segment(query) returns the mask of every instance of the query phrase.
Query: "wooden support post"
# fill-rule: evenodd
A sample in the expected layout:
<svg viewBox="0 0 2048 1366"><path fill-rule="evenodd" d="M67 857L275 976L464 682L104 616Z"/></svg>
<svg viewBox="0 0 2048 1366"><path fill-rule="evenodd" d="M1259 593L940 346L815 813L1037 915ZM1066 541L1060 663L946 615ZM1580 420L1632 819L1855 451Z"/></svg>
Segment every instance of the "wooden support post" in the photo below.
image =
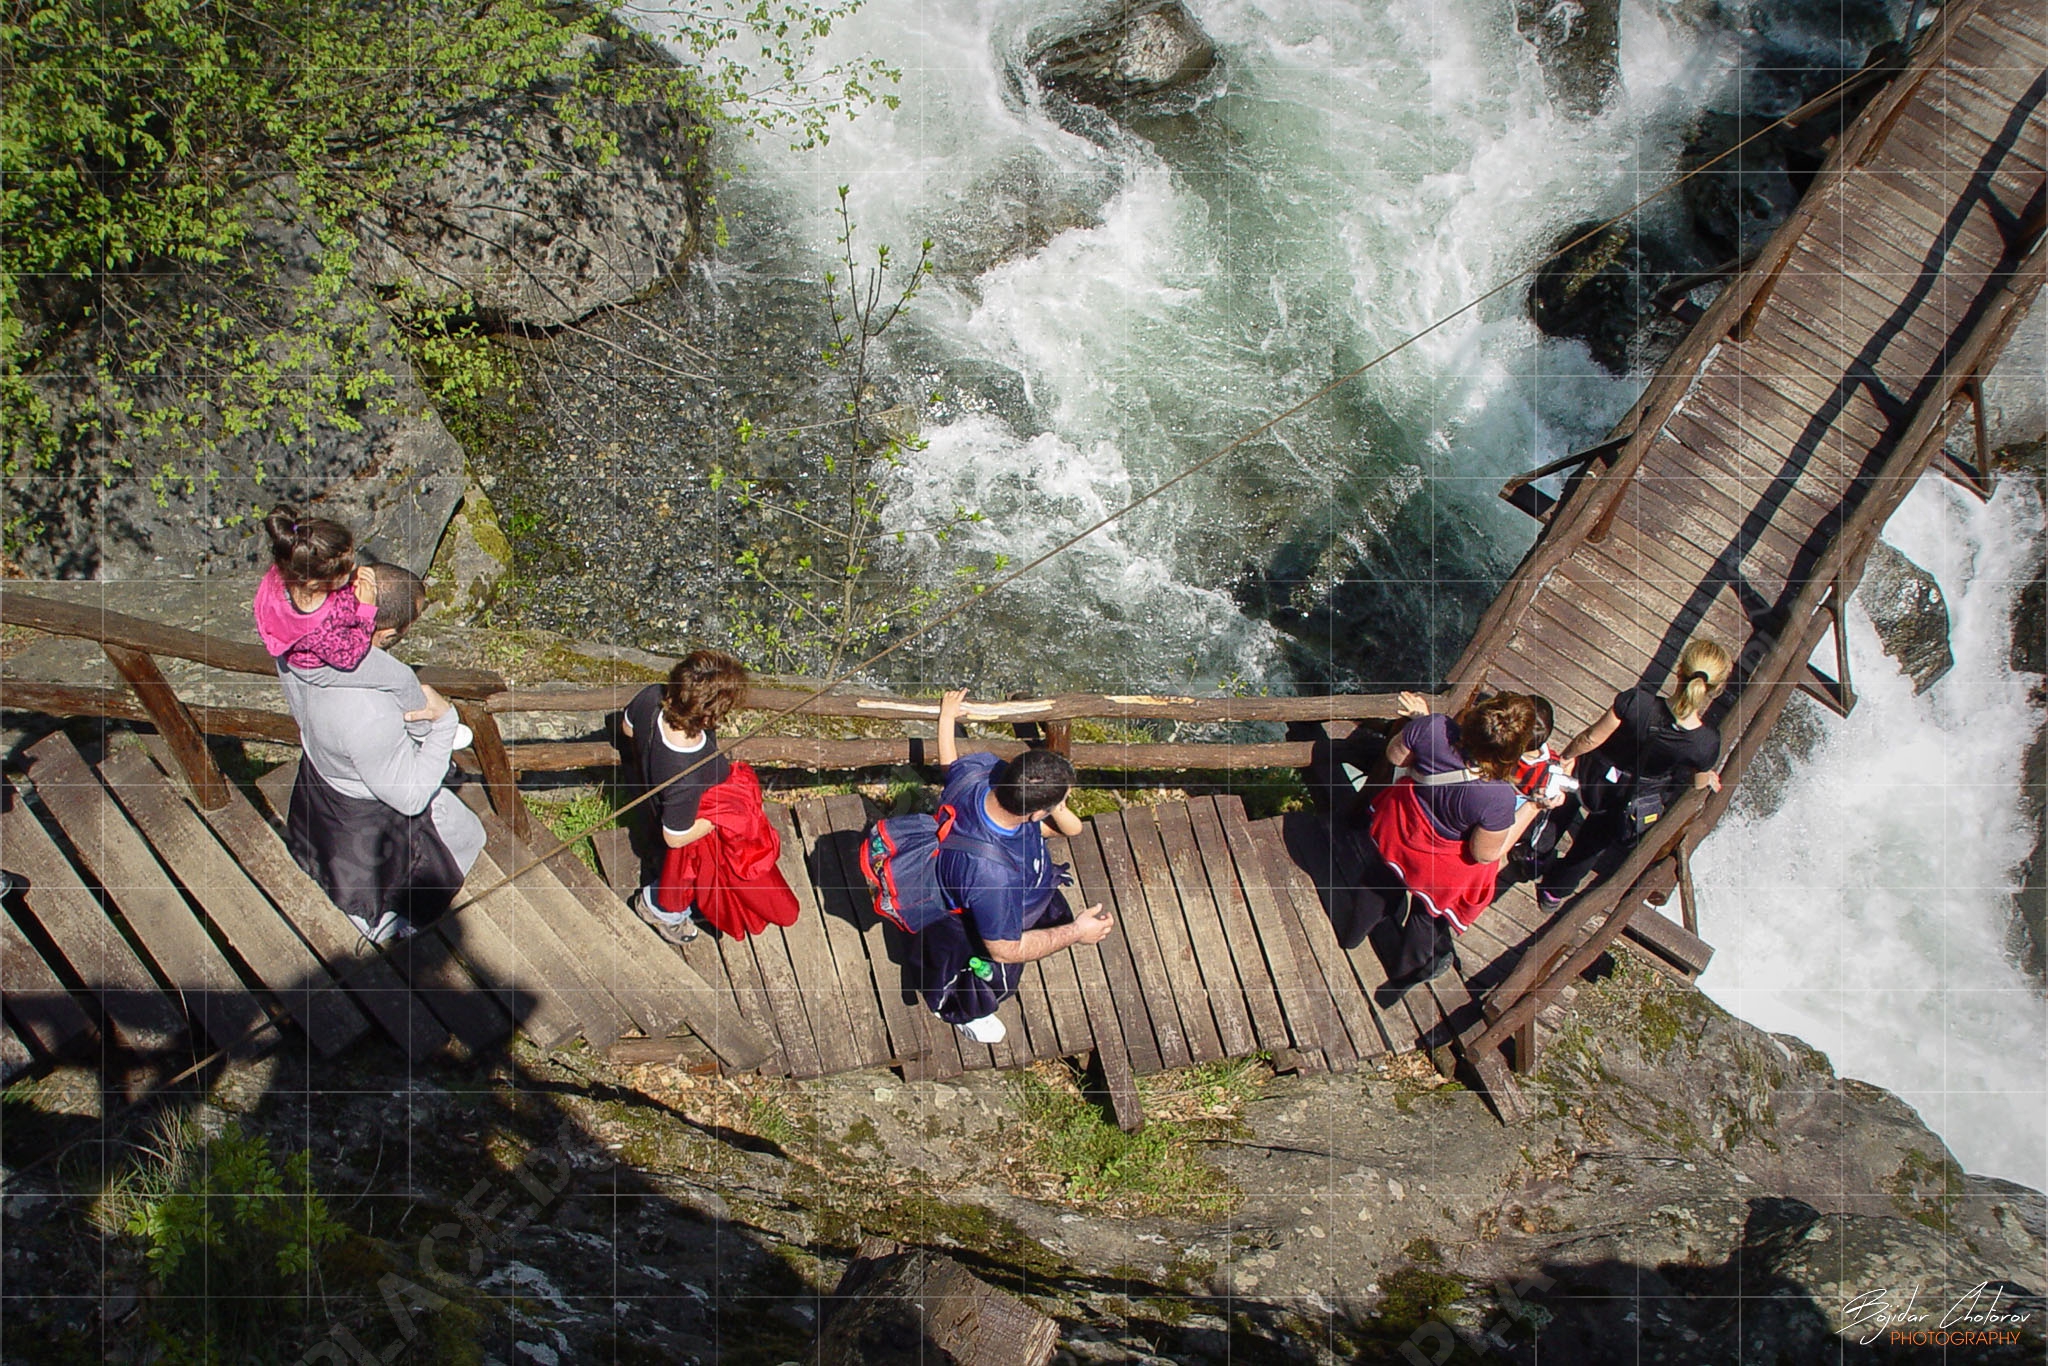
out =
<svg viewBox="0 0 2048 1366"><path fill-rule="evenodd" d="M1048 720L1043 727L1044 746L1055 754L1071 759L1072 751L1072 724L1070 720Z"/></svg>
<svg viewBox="0 0 2048 1366"><path fill-rule="evenodd" d="M522 837L527 833L528 823L523 804L520 800L510 756L494 716L479 703L470 701L456 702L459 717L473 732L473 751L482 774L492 809Z"/></svg>
<svg viewBox="0 0 2048 1366"><path fill-rule="evenodd" d="M1537 1062L1537 1023L1532 1018L1516 1032L1513 1039L1513 1072L1525 1075L1533 1072Z"/></svg>
<svg viewBox="0 0 2048 1366"><path fill-rule="evenodd" d="M179 699L149 653L105 642L102 646L108 658L134 692L155 727L169 745L200 809L218 811L230 800L228 782L211 757L203 734L184 703Z"/></svg>
<svg viewBox="0 0 2048 1366"><path fill-rule="evenodd" d="M1682 921L1687 932L1698 935L1698 922L1695 887L1690 867L1688 842L1681 840L1675 852Z"/></svg>
<svg viewBox="0 0 2048 1366"><path fill-rule="evenodd" d="M1782 254L1758 287L1729 333L1730 338L1739 343L1747 340L1768 306L1789 255L1789 251Z"/></svg>

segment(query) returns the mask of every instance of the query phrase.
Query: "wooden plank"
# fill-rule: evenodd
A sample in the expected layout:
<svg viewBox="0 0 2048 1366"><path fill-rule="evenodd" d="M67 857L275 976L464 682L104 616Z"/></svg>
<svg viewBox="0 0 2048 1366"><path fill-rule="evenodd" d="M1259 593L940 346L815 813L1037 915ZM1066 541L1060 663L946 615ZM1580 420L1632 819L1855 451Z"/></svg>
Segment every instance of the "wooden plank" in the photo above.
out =
<svg viewBox="0 0 2048 1366"><path fill-rule="evenodd" d="M510 824L475 785L465 784L458 795L482 822L487 852L499 872L495 877L475 868L465 889L465 900L476 906L462 914L487 913L499 919L516 941L520 952L542 976L548 988L571 1010L581 1033L592 1048L601 1049L635 1027L635 1022L592 970L607 961L612 936L544 866L529 866L541 850L515 835ZM497 916L491 902L503 898L512 908L510 916ZM495 891L504 875L517 873L510 885Z"/></svg>
<svg viewBox="0 0 2048 1366"><path fill-rule="evenodd" d="M237 864L153 761L138 747L125 744L103 760L99 768L132 820L233 950L301 1026L322 1056L334 1057L365 1035L370 1023L328 972L326 967ZM223 806L229 798L223 789L216 797Z"/></svg>
<svg viewBox="0 0 2048 1366"><path fill-rule="evenodd" d="M481 1055L509 1038L513 1027L507 1012L500 1008L489 991L454 956L441 928L435 927L388 948L380 957L417 1000L424 1002L430 1014L473 1054ZM290 795L297 776L298 761L290 762L259 778L257 786L281 822L288 817ZM341 914L309 877L306 881L320 901L307 919L321 919L319 907L340 921L335 931L347 946L342 952L352 955L358 938Z"/></svg>
<svg viewBox="0 0 2048 1366"><path fill-rule="evenodd" d="M1251 847L1258 849L1271 878L1282 925L1289 936L1316 1025L1318 1043L1331 1070L1340 1072L1355 1069L1358 1055L1336 1005L1336 990L1324 975L1320 959L1313 951L1306 922L1310 916L1327 924L1324 909L1311 891L1306 910L1296 898L1297 874L1275 826L1253 827L1245 818L1241 804L1233 799L1228 806L1236 815L1226 817L1226 829L1234 821ZM1343 976L1350 978L1347 964Z"/></svg>
<svg viewBox="0 0 2048 1366"><path fill-rule="evenodd" d="M1669 436L1706 467L1736 483L1754 506L1775 499L1785 514L1808 529L1840 518L1841 499L1849 489L1854 470L1835 451L1821 447L1795 458L1782 454L1784 448L1774 439L1766 441L1739 413L1724 413L1720 397L1703 398L1693 411L1676 415L1667 429Z"/></svg>
<svg viewBox="0 0 2048 1366"><path fill-rule="evenodd" d="M30 771L38 797L82 859L86 868L115 903L130 929L216 1047L251 1055L275 1045L281 1037L265 1009L242 983L135 830L88 769L67 736L58 731L29 749Z"/></svg>
<svg viewBox="0 0 2048 1366"><path fill-rule="evenodd" d="M79 979L97 997L103 1017L112 1024L120 1042L140 1053L165 1053L185 1043L189 1035L184 1018L160 988L40 824L21 801L15 800L0 817L0 845L4 845L7 865L28 880L18 898Z"/></svg>
<svg viewBox="0 0 2048 1366"><path fill-rule="evenodd" d="M842 980L847 980L856 954L867 970L887 1041L884 1056L904 1060L906 1078L914 1079L923 1069L913 1064L931 1057L934 1042L918 1017L932 1018L913 991L906 999L906 958L892 958L892 953L913 950L908 936L886 937L887 923L874 913L853 841L867 826L867 810L860 796L848 795L800 802L795 810L819 894L834 922L832 943L841 963ZM865 1009L857 989L850 987L849 1009Z"/></svg>
<svg viewBox="0 0 2048 1366"><path fill-rule="evenodd" d="M618 1037L591 996L598 988L569 966L559 940L546 930L542 915L530 904L521 886L503 885L507 870L499 865L488 848L478 854L456 907L435 925L513 1017L519 1030L545 1051L555 1049L581 1033L599 1048Z"/></svg>
<svg viewBox="0 0 2048 1366"><path fill-rule="evenodd" d="M1190 801L1187 808L1194 845L1214 898L1225 940L1241 983L1248 1015L1254 1029L1257 1046L1270 1051L1291 1047L1280 1002L1236 871L1213 796Z"/></svg>
<svg viewBox="0 0 2048 1366"><path fill-rule="evenodd" d="M1017 1003L1025 1028L1023 1037L1010 1040L1021 1063L1037 1059L1062 1056L1040 961L1031 961L1021 965Z"/></svg>
<svg viewBox="0 0 2048 1366"><path fill-rule="evenodd" d="M45 1056L59 1055L70 1043L92 1033L92 1020L70 996L63 983L11 921L0 915L0 997L4 997L7 1013Z"/></svg>
<svg viewBox="0 0 2048 1366"><path fill-rule="evenodd" d="M852 1057L851 1068L886 1064L892 1057L877 985L858 926L863 910L844 874L837 851L828 844L821 857L819 843L810 830L799 831L793 807L771 801L765 808L781 842L778 866L796 894L800 906L799 925L808 920L817 928L817 946L832 964L832 999L826 1011L835 1006L845 1021L846 1035L843 1046L834 1050ZM823 831L824 804L813 800L811 805ZM825 881L814 881L814 868ZM829 861L829 875L819 865ZM823 1027L813 1014L814 1027Z"/></svg>
<svg viewBox="0 0 2048 1366"><path fill-rule="evenodd" d="M1260 848L1247 831L1241 802L1233 797L1218 797L1215 804L1223 835L1223 847L1228 849L1250 912L1258 943L1279 997L1289 1035L1305 1070L1321 1070L1326 1064L1306 986L1304 965L1299 963L1292 938L1285 932L1279 891Z"/></svg>
<svg viewBox="0 0 2048 1366"><path fill-rule="evenodd" d="M768 1075L788 1075L792 1068L781 1039L777 1021L769 1005L754 956L745 941L732 941L711 933L700 933L698 938L680 948L682 958L707 982L723 983L732 995L734 1008L747 1028L771 1047L759 1070Z"/></svg>
<svg viewBox="0 0 2048 1366"><path fill-rule="evenodd" d="M1150 1014L1151 1003L1139 985L1125 924L1120 918L1116 928L1095 947L1095 960L1088 959L1088 945L1075 948L1075 962L1098 1051L1104 1047L1107 1034L1120 1041L1131 1071L1141 1074L1160 1071L1163 1063ZM1101 904L1116 912L1116 905L1102 860L1094 826L1090 823L1078 836L1063 841L1083 906ZM1099 995L1091 978L1092 964L1098 964L1104 985ZM1105 1026L1101 1007L1106 1005L1112 1013L1111 1024Z"/></svg>
<svg viewBox="0 0 2048 1366"><path fill-rule="evenodd" d="M739 1071L757 1067L772 1054L771 1044L742 1020L723 980L709 980L629 910L620 897L571 850L561 850L543 865L604 930L608 938L598 941L598 953L584 961L587 968L649 1037L662 1037L687 1027L724 1066ZM531 829L545 829L535 820Z"/></svg>
<svg viewBox="0 0 2048 1366"><path fill-rule="evenodd" d="M11 1081L16 1077L30 1070L35 1064L35 1060L29 1049L20 1040L10 1026L0 1022L0 1081Z"/></svg>
<svg viewBox="0 0 2048 1366"><path fill-rule="evenodd" d="M226 801L227 778L221 773L190 711L176 694L150 654L102 640L105 655L134 693L175 755L176 761L199 806L206 809L216 808Z"/></svg>
<svg viewBox="0 0 2048 1366"><path fill-rule="evenodd" d="M1077 973L1074 950L1070 948L1038 961L1058 1046L1057 1056L1074 1056L1090 1051L1095 1045ZM1070 906L1077 916L1089 904L1082 898L1076 885L1066 890Z"/></svg>
<svg viewBox="0 0 2048 1366"><path fill-rule="evenodd" d="M740 940L720 938L721 953L737 984L740 975L734 963L750 955L755 965L762 999L774 1022L791 1075L800 1078L815 1077L823 1073L823 1061L803 1003L804 984L797 979L781 931L772 925L764 933Z"/></svg>
<svg viewBox="0 0 2048 1366"><path fill-rule="evenodd" d="M763 805L781 843L777 867L798 897L799 913L795 922L780 931L819 1054L821 1070L828 1075L851 1071L888 1056L878 1043L864 1050L855 1029L848 993L826 933L823 910L809 890L802 845L786 808ZM866 1006L867 976L864 954L857 977L847 976L861 986L861 1005ZM871 1010L860 1010L861 1023L871 1031L875 1022Z"/></svg>
<svg viewBox="0 0 2048 1366"><path fill-rule="evenodd" d="M1097 847L1123 932L1120 937L1128 945L1136 978L1133 989L1141 994L1149 1011L1162 1065L1168 1069L1187 1066L1196 1060L1181 1021L1168 965L1152 923L1149 906L1138 883L1126 833L1115 812L1088 822L1097 836Z"/></svg>
<svg viewBox="0 0 2048 1366"><path fill-rule="evenodd" d="M631 831L623 823L592 833L589 837L600 864L605 882L622 902L627 902L640 885L640 860L631 847ZM628 812L626 817L635 819L635 813Z"/></svg>
<svg viewBox="0 0 2048 1366"><path fill-rule="evenodd" d="M1177 889L1223 1055L1240 1058L1258 1049L1242 985L1238 979L1231 948L1195 839L1188 802L1163 803L1153 809L1171 883Z"/></svg>
<svg viewBox="0 0 2048 1366"><path fill-rule="evenodd" d="M1258 823L1250 828L1271 831L1267 841L1268 861L1285 892L1291 896L1310 953L1330 997L1354 1060L1371 1059L1387 1049L1378 1023L1311 879L1290 861L1277 821Z"/></svg>
<svg viewBox="0 0 2048 1366"><path fill-rule="evenodd" d="M330 974L350 990L361 1008L413 1061L423 1061L446 1046L449 1036L424 1002L418 1002L390 964L379 955L352 958L356 935L340 911L298 866L274 831L269 828L240 792L231 788L228 803L216 811L202 813L240 866L250 875L326 966Z"/></svg>
<svg viewBox="0 0 2048 1366"><path fill-rule="evenodd" d="M1156 808L1134 807L1096 818L1099 826L1115 818L1121 823L1131 855L1139 889L1159 942L1160 950L1191 1054L1198 1063L1219 1060L1224 1054L1210 999L1192 942L1188 920L1160 836Z"/></svg>

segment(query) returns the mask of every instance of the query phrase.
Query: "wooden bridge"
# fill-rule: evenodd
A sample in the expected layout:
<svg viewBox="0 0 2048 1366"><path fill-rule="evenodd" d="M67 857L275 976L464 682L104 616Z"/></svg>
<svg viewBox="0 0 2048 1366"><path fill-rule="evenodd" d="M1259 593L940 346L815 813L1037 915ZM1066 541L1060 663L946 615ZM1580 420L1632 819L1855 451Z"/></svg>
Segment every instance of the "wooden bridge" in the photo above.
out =
<svg viewBox="0 0 2048 1366"><path fill-rule="evenodd" d="M769 806L804 913L795 925L740 942L703 937L678 954L627 912L617 892L636 872L620 836L597 839L607 881L566 850L527 870L538 839L517 785L519 773L615 764L606 742L505 744L496 718L520 711L603 713L623 701L623 689L511 689L493 675L423 670L477 733L466 797L485 817L490 842L457 914L391 953L357 957L347 923L292 863L256 796L278 808L290 765L245 792L217 768L207 737L297 741L283 712L189 704L157 666L164 657L268 676L262 650L8 589L0 613L9 624L99 641L124 684L108 688L0 678L0 707L146 723L153 736L106 730L103 751L54 733L34 744L0 821L7 867L28 883L0 918L0 1050L7 1073L95 1048L111 1071L277 1047L286 1039L327 1056L380 1032L412 1058L494 1049L516 1028L545 1048L579 1037L618 1058L807 1076L887 1064L917 1078L1089 1053L1098 1062L1123 1122L1137 1123L1136 1074L1266 1049L1282 1067L1343 1070L1391 1049L1453 1044L1505 1116L1521 1109L1515 1078L1584 969L1617 945L1685 978L1708 961L1690 901L1687 856L1713 826L1790 694L1804 689L1843 712L1855 703L1837 620L1884 520L1930 464L1985 489L1981 412L1974 466L1942 448L2042 279L2045 17L2035 0L1950 0L1891 81L1851 123L1792 218L1718 296L1609 441L1502 491L1546 525L1449 678L1443 709L1483 686L1525 688L1552 698L1567 733L1596 719L1620 689L1663 680L1685 639L1703 630L1739 647L1721 795L1684 797L1615 877L1551 915L1512 890L1460 941L1461 969L1391 1002L1373 996L1384 977L1370 950L1343 952L1323 907L1330 865L1315 816L1252 820L1230 795L1098 815L1064 849L1084 898L1116 909L1118 933L1029 967L1002 1045L975 1047L932 1020L906 989L896 933L865 911L851 849L871 813L857 796ZM1311 764L1317 744L1070 744L1076 718L1328 723L1332 735L1392 716L1391 697L1195 699L1087 696L1002 704L981 710L1071 754L1083 769L1223 769ZM923 761L922 741L905 736L829 740L761 734L736 751L756 763L834 768ZM758 689L747 705L878 720L931 716L931 703ZM1832 631L1838 641L1833 675L1807 664ZM1678 889L1679 921L1644 909Z"/></svg>

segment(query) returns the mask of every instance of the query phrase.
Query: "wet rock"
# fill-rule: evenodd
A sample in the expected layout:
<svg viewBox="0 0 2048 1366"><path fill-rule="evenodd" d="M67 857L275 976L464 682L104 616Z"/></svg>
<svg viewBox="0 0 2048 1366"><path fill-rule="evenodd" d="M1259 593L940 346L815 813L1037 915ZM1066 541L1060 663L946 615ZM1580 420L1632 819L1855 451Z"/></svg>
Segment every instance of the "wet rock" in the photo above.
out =
<svg viewBox="0 0 2048 1366"><path fill-rule="evenodd" d="M1584 341L1596 362L1615 374L1624 374L1655 358L1644 348L1653 331L1655 293L1669 280L1697 268L1674 250L1622 223L1611 226L1580 242L1597 224L1584 222L1560 235L1552 248L1579 243L1543 268L1530 286L1528 305L1531 318L1545 334Z"/></svg>
<svg viewBox="0 0 2048 1366"><path fill-rule="evenodd" d="M1944 596L1934 578L1884 541L1878 541L1870 556L1855 598L1869 615L1887 655L1898 661L1901 669L1913 681L1916 694L1924 691L1953 667L1954 662L1949 643L1949 621Z"/></svg>
<svg viewBox="0 0 2048 1366"><path fill-rule="evenodd" d="M971 279L1004 262L1030 256L1065 230L1099 226L1101 206L1117 187L1109 174L1093 185L1067 182L1041 152L1024 152L981 177L962 194L959 206L943 215L933 233L933 266L944 275Z"/></svg>
<svg viewBox="0 0 2048 1366"><path fill-rule="evenodd" d="M2007 955L2041 986L2048 987L2048 730L2037 730L2023 760L2021 808L2034 834L2033 850L2017 870L2021 886L2011 894L2012 910L2006 937Z"/></svg>
<svg viewBox="0 0 2048 1366"><path fill-rule="evenodd" d="M1736 813L1755 820L1775 814L1785 803L1787 785L1795 772L1811 756L1825 737L1829 715L1813 698L1795 693L1787 702L1766 741L1744 773L1732 803Z"/></svg>
<svg viewBox="0 0 2048 1366"><path fill-rule="evenodd" d="M1085 104L1111 108L1152 101L1208 75L1216 64L1216 47L1179 0L1126 0L1096 24L1043 45L1027 63L1041 85Z"/></svg>
<svg viewBox="0 0 2048 1366"><path fill-rule="evenodd" d="M468 117L459 130L464 150L429 176L394 190L384 215L363 222L357 265L362 278L377 286L435 299L468 294L477 310L497 325L559 326L600 308L633 300L663 279L692 245L705 129L658 98L630 104L595 97L590 112L614 143L604 154L559 117L545 91ZM648 45L634 43L629 50L635 63L673 65ZM601 63L618 55L602 44L591 55Z"/></svg>
<svg viewBox="0 0 2048 1366"><path fill-rule="evenodd" d="M237 421L219 409L190 400L203 357L174 345L147 373L128 380L139 409L161 408L188 413L189 424L111 436L95 415L111 398L98 379L102 364L120 370L126 358L105 355L98 329L89 329L35 380L61 434L59 454L45 475L10 489L15 513L29 516L37 530L24 545L22 567L34 577L126 579L234 573L267 562L270 549L250 511L288 500L350 526L383 559L423 573L463 487L463 451L428 405L380 307L360 290L345 287L338 303L315 305L358 324L367 365L380 379L361 400L312 401L328 413L289 443L272 434L283 419L237 434ZM167 336L180 309L254 315L256 328L288 328L311 289L323 249L311 225L284 199L266 195L251 204L247 272L193 273L168 283L149 307ZM284 376L292 377L292 363L278 357Z"/></svg>
<svg viewBox="0 0 2048 1366"><path fill-rule="evenodd" d="M1551 103L1563 112L1580 117L1591 117L1606 109L1619 85L1619 0L1517 0L1515 10L1517 29L1535 47Z"/></svg>

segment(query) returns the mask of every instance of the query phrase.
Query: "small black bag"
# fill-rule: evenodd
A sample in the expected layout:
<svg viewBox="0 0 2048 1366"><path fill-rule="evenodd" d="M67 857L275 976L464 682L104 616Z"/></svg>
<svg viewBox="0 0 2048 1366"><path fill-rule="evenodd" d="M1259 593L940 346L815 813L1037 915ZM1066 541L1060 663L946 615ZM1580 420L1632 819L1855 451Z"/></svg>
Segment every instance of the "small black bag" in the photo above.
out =
<svg viewBox="0 0 2048 1366"><path fill-rule="evenodd" d="M1646 786L1638 780L1630 796L1621 809L1632 840L1640 840L1652 825L1662 817L1666 806L1665 795L1661 788Z"/></svg>

